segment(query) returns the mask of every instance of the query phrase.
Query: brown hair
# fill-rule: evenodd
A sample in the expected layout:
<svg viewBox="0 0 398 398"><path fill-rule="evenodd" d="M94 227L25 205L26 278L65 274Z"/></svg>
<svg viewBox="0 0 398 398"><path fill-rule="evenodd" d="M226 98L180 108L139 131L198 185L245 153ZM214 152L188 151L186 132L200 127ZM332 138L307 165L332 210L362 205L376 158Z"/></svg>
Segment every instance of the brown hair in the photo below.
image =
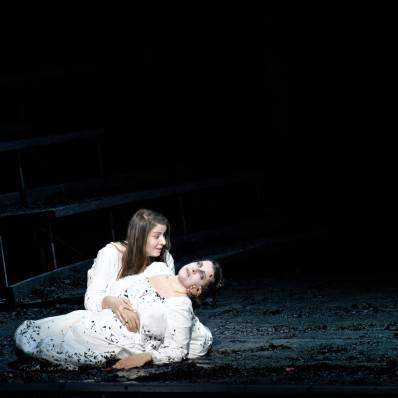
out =
<svg viewBox="0 0 398 398"><path fill-rule="evenodd" d="M159 213L158 212L146 209L140 209L130 219L125 240L119 242L126 248L122 257L122 265L117 278L121 278L128 275L141 273L148 265L155 261L166 262L166 250L170 250L170 224L166 217ZM166 225L167 228L165 237L166 242L159 257L148 257L145 252L148 234L157 224Z"/></svg>

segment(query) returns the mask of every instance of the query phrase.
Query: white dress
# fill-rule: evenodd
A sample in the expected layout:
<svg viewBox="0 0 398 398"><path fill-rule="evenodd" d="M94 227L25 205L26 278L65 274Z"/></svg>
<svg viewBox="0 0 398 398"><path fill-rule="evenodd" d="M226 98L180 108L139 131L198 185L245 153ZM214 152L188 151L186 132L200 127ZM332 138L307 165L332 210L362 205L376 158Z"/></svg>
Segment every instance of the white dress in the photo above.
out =
<svg viewBox="0 0 398 398"><path fill-rule="evenodd" d="M119 268L118 250L113 243L109 243L100 250L99 250L92 266L88 271L87 276L87 289L85 294L84 303L85 309L96 312L102 311L102 302L104 297L110 295L110 290L117 279ZM170 253L166 250L166 264L171 271L175 274L174 260Z"/></svg>
<svg viewBox="0 0 398 398"><path fill-rule="evenodd" d="M37 359L50 362L65 369L75 370L82 366L103 366L106 361L121 359L133 354L143 352L151 353L154 364L162 364L184 360L188 355L189 345L194 317L191 301L185 297L175 297L164 299L150 285L147 278L152 274L174 274L164 263L157 262L150 265L144 273L123 278L116 281L110 291L111 295L127 297L140 316L140 331L136 333L130 332L110 309L94 312L87 310L74 311L69 314L46 318L39 320L27 320L18 327L15 333L15 342L17 347L27 354Z"/></svg>
<svg viewBox="0 0 398 398"><path fill-rule="evenodd" d="M118 251L116 247L113 243L109 243L99 251L92 267L88 270L87 277L87 288L84 300L84 305L86 309L95 312L102 312L102 301L105 296L112 295L111 290L114 284L117 280L119 269L119 264ZM198 317L194 316L192 328L192 333L189 345L189 349L188 358L193 359L205 355L211 347L213 340L211 331L199 321ZM173 274L175 273L174 259L170 253L166 250L166 264ZM156 274L157 268L152 268L148 267L145 273L148 277Z"/></svg>

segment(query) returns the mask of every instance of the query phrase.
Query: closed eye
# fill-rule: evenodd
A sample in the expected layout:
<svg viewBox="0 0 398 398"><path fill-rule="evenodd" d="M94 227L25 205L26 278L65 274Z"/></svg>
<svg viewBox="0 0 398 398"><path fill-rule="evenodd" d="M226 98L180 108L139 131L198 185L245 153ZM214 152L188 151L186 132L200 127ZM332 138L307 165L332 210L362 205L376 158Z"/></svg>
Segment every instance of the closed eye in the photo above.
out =
<svg viewBox="0 0 398 398"><path fill-rule="evenodd" d="M204 280L206 278L206 274L205 271L201 271L200 276L201 280ZM198 261L200 262L197 262L197 267L200 268L203 266L203 262L202 261Z"/></svg>

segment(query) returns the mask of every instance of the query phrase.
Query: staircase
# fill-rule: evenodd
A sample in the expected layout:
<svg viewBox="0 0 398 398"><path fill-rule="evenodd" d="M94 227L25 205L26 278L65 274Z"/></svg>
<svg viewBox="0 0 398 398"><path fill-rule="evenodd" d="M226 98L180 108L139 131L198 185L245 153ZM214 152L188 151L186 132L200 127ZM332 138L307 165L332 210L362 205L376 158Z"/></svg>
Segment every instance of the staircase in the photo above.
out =
<svg viewBox="0 0 398 398"><path fill-rule="evenodd" d="M267 187L269 176L263 170L234 162L223 164L226 157L212 157L188 147L170 148L180 140L175 138L168 148L162 145L167 139L152 141L151 137L144 137L137 125L121 126L122 122L104 122L104 100L100 90L102 74L93 66L2 76L0 80L2 102L7 105L0 118L0 165L1 173L0 200L0 241L2 272L1 283L2 296L15 304L32 300L32 292L38 292L52 280L69 279L65 275L78 275L84 291L86 273L99 249L111 241L123 239L131 216L140 208L150 208L165 214L171 222L172 251L177 267L199 255L209 255L220 260L225 264L278 247L282 247L313 237L313 231L297 231L289 224L289 220L267 200ZM56 292L56 297L69 297L75 293L65 284ZM155 155L147 156L146 142L150 143L149 148Z"/></svg>

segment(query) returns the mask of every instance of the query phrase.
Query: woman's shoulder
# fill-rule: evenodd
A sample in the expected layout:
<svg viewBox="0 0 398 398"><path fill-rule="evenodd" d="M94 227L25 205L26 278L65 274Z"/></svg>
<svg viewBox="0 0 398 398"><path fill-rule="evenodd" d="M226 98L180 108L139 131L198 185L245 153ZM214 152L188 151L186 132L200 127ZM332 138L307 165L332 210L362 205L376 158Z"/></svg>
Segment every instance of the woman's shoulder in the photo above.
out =
<svg viewBox="0 0 398 398"><path fill-rule="evenodd" d="M109 243L105 245L102 249L99 250L99 254L108 254L114 256L118 255L121 256L122 256L125 250L125 247L119 242L109 242Z"/></svg>
<svg viewBox="0 0 398 398"><path fill-rule="evenodd" d="M121 257L123 253L120 249L120 248L117 244L117 242L110 242L100 249L97 254L97 260L100 261L105 261L103 260L109 261L109 259L114 259L111 261L115 260L117 265L119 262L119 257Z"/></svg>
<svg viewBox="0 0 398 398"><path fill-rule="evenodd" d="M111 243L108 243L104 246L98 250L97 257L97 258L107 256L114 256L118 251L116 247L113 243L114 242L109 242Z"/></svg>
<svg viewBox="0 0 398 398"><path fill-rule="evenodd" d="M116 252L118 250L119 246L118 242L109 242L98 251L102 252L106 251L111 252Z"/></svg>
<svg viewBox="0 0 398 398"><path fill-rule="evenodd" d="M115 250L115 249L119 252L123 253L126 249L126 247L121 243L123 242L118 241L116 242L111 242L105 247L110 246L114 248L113 250Z"/></svg>
<svg viewBox="0 0 398 398"><path fill-rule="evenodd" d="M167 298L164 302L165 306L168 311L172 311L174 312L176 311L189 317L193 316L193 307L191 299L185 296L175 296L173 297Z"/></svg>
<svg viewBox="0 0 398 398"><path fill-rule="evenodd" d="M144 272L147 278L152 276L164 274L169 275L174 275L173 273L167 265L163 262L154 262L145 268Z"/></svg>

